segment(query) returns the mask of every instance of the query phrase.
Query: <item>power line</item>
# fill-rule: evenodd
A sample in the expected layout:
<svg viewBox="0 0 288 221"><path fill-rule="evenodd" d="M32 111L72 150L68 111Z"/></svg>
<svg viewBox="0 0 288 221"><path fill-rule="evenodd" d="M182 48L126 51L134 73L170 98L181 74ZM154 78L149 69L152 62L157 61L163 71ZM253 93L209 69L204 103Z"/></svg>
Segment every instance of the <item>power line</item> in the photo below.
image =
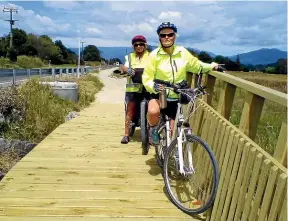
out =
<svg viewBox="0 0 288 221"><path fill-rule="evenodd" d="M14 22L19 20L14 20L13 17L13 12L14 12L18 13L18 9L17 8L9 7L4 7L3 12L3 13L6 12L10 12L10 20L4 20L7 21L10 23L10 48L12 48L13 42L13 35L12 33L13 25L16 23Z"/></svg>

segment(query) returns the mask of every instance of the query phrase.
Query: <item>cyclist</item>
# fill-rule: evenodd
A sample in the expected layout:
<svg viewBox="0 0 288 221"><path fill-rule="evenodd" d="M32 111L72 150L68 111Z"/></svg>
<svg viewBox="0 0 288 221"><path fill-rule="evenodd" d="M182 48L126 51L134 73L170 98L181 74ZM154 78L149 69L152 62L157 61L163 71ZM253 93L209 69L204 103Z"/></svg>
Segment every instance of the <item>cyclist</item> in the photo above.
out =
<svg viewBox="0 0 288 221"><path fill-rule="evenodd" d="M153 145L159 145L159 136L157 132L157 125L159 122L160 111L159 100L159 90L163 90L163 85L156 84L153 82L154 78L164 80L176 84L185 81L187 72L197 73L198 74L203 70L204 73L214 69L218 70L218 64L213 62L209 64L200 61L189 52L188 50L181 46L177 46L175 43L177 28L173 23L168 22L164 22L157 27L157 32L160 43L159 47L151 52L149 61L144 70L142 77L143 84L147 91L151 94L151 98L148 104L148 108L147 119L150 126L150 143ZM180 96L171 90L167 90L167 107L163 110L167 116L171 119L171 129L173 130L177 109L177 101Z"/></svg>
<svg viewBox="0 0 288 221"><path fill-rule="evenodd" d="M142 83L133 78L135 75L135 68L144 68L146 66L149 56L147 49L147 41L145 37L141 35L138 35L132 38L132 45L134 50L130 54L125 56L125 64L121 67L121 71L125 72L128 76L127 78L125 98L126 111L125 122L125 130L124 135L121 141L122 144L126 144L130 141L129 134L130 129L133 119L135 115L137 102L142 100L143 96L143 89L145 90Z"/></svg>

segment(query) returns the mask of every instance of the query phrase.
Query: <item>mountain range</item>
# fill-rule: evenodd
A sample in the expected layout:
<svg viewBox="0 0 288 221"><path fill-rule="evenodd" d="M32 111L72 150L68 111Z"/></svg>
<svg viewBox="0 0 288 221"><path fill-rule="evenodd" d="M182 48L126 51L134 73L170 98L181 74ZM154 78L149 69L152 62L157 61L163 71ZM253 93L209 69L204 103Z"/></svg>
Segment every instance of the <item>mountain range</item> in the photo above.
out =
<svg viewBox="0 0 288 221"><path fill-rule="evenodd" d="M272 48L261 48L261 49L244 53L239 54L240 61L242 64L249 65L247 64L256 65L262 64L263 65L274 63L278 61L277 60L282 58L287 59L287 51L283 51L278 49ZM106 59L119 58L124 64L124 56L132 51L132 47L98 47L101 53L101 57L105 58ZM232 56L226 56L229 58L234 61L236 60L237 56L238 55L234 55ZM69 49L73 51L77 54L78 54L78 48L71 48ZM193 50L198 54L199 54L201 50L193 48L188 48ZM214 53L206 51L211 57L215 57L216 55ZM151 46L153 50L154 48L155 50L156 46Z"/></svg>

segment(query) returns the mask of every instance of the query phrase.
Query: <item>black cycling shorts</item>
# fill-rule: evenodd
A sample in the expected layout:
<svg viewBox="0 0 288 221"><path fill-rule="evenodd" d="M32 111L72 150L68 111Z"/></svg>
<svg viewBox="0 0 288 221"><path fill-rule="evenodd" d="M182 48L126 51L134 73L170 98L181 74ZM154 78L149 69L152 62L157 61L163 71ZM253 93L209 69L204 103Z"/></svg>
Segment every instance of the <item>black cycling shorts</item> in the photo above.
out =
<svg viewBox="0 0 288 221"><path fill-rule="evenodd" d="M178 103L177 99L176 101L167 101L167 107L165 109L161 110L165 114L171 119L175 120L177 112ZM158 99L159 101L159 94L151 94L150 99Z"/></svg>
<svg viewBox="0 0 288 221"><path fill-rule="evenodd" d="M141 102L141 99L142 101L144 95L143 94L143 93L130 92L126 92L125 95L125 102Z"/></svg>

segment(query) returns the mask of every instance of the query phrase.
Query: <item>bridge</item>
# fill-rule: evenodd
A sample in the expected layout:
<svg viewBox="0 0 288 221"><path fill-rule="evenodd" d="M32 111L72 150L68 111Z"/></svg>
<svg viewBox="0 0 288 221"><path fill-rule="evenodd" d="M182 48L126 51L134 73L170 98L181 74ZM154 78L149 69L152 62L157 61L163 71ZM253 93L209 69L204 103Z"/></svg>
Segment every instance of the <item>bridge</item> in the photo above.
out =
<svg viewBox="0 0 288 221"><path fill-rule="evenodd" d="M25 221L36 220L155 220L189 220L236 221L252 220L282 221L287 220L287 128L285 116L278 136L278 140L272 153L267 152L255 142L258 126L265 101L270 100L287 109L287 98L285 94L230 75L217 72L212 72L203 79L207 87L208 94L204 96L199 109L191 120L194 132L203 138L212 148L216 156L220 171L220 181L215 201L212 208L204 214L197 216L189 216L180 211L170 202L165 194L163 179L152 148L147 156L141 155L139 130L128 145L121 145L120 142L124 127L123 121L124 111L123 103L124 93L124 81L107 77L113 71L109 68L99 74L105 85L104 90L97 94L97 100L92 105L81 112L80 116L60 126L47 137L17 164L9 172L0 183L0 221L17 220ZM239 125L233 125L230 120L234 98L238 89L245 90L245 97ZM213 101L217 85L220 81L221 86L217 101ZM191 75L188 80L193 87L197 81L197 75ZM210 174L204 172L198 175L204 177ZM205 167L205 161L200 166Z"/></svg>

